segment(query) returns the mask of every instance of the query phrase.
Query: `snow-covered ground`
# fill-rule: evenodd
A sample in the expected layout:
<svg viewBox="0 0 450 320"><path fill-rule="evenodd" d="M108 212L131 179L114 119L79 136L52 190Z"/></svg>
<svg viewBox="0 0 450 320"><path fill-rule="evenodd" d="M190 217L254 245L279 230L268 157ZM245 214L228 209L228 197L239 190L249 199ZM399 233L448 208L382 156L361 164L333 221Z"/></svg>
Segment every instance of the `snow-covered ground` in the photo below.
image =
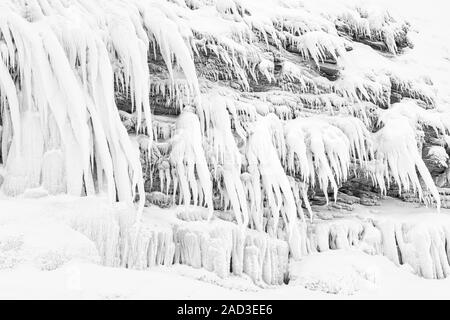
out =
<svg viewBox="0 0 450 320"><path fill-rule="evenodd" d="M207 271L195 270L188 267L173 267L144 271L108 268L93 264L73 261L59 269L52 271L42 271L32 267L22 267L15 270L0 270L0 298L5 299L218 299L269 299L273 300L282 299L450 299L450 280L425 280L411 274L406 270L400 269L384 257L372 256L352 251L338 251L309 257L298 265L299 270L306 272L308 279L293 284L271 289L257 289L249 282L237 279L221 280ZM327 293L305 289L304 287L322 289L332 293ZM331 294L338 291L345 294Z"/></svg>
<svg viewBox="0 0 450 320"><path fill-rule="evenodd" d="M280 286L257 287L249 277L230 276L224 279L211 272L182 265L166 267L161 266L141 271L101 266L100 256L95 244L81 233L72 228L73 224L72 217L76 215L86 218L109 209L105 201L98 199L80 199L65 197L57 197L35 200L28 199L0 200L1 211L0 216L0 298L7 299L23 298L28 299L257 299L392 299L399 298L450 299L450 280L426 280L413 274L412 269L407 266L398 267L386 257L368 255L357 249L337 250L313 254L290 264L290 284ZM431 209L417 208L411 205L389 200L375 210L358 209L358 215L373 215L385 218L413 222L419 217L421 221L446 221L450 212L446 209L439 215ZM155 219L146 215L145 223L159 226L174 219L170 212L150 208L147 213L154 211Z"/></svg>

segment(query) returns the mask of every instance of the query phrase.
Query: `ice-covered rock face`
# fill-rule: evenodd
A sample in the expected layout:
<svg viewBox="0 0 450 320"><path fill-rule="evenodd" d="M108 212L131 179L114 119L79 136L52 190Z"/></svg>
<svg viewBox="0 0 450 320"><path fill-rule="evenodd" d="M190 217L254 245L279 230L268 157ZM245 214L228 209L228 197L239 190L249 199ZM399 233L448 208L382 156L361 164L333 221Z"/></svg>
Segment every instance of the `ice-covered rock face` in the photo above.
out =
<svg viewBox="0 0 450 320"><path fill-rule="evenodd" d="M78 0L34 1L7 1L0 3L0 97L2 128L2 160L5 170L2 191L11 196L67 193L76 196L106 193L110 200L131 203L138 199L140 213L146 201L208 207L207 219L213 217L213 209L232 211L239 226L267 233L275 240L285 238L295 259L303 254L298 226L305 217L302 206L313 216L308 192L321 192L328 204L330 196L336 198L341 185L358 172L364 173L381 192L386 193L395 184L400 193L413 192L424 202L431 193L431 203L440 207L440 194L422 158L422 133L432 129L439 140L444 139L449 130L448 95L442 92L443 82L415 67L420 62L411 42L411 24L382 7L348 1L211 0L205 1L126 0L85 2ZM104 251L115 265L115 239L107 239ZM249 265L255 264L257 253L251 245L247 249ZM221 256L208 268L221 271ZM435 58L449 71L446 55ZM145 197L145 186L161 193ZM149 235L141 245L149 245L157 235ZM214 257L216 249L213 244L209 253ZM256 279L258 272L249 271ZM136 138L130 139L127 130Z"/></svg>
<svg viewBox="0 0 450 320"><path fill-rule="evenodd" d="M226 221L216 215L211 222L201 221L194 218L208 215L208 209L197 207L189 207L190 221L183 206L169 210L153 208L145 209L142 225L136 226L130 214L131 207L111 207L103 203L92 206L92 199L85 202L75 202L86 214L75 208L53 215L57 220L66 222L71 229L61 223L57 224L53 221L49 226L60 226L50 233L48 239L58 237L60 233L69 230L72 235L70 239L50 246L41 240L35 242L34 246L39 247L36 258L29 251L23 251L24 241L30 246L31 240L39 236L39 230L33 230L34 238L26 238L31 229L24 225L16 231L8 221L2 229L3 236L0 240L0 260L4 268L12 268L23 261L19 259L24 256L45 268L57 267L69 260L88 257L105 265L142 270L159 266L169 267L178 264L209 271L224 280L234 276L251 279L258 287L287 284L303 286L332 293L351 294L368 285L373 285L376 277L365 267L346 265L346 260L336 262L342 266L325 276L323 272L329 266L323 266L319 269L311 268L311 263L323 254L327 257L334 251L355 252L359 255L384 256L403 270L428 279L442 279L450 276L450 255L447 244L450 238L450 219L447 213L439 215L426 210L400 205L398 201L385 203L390 209L364 210L359 206L352 214L339 215L336 211L324 210L313 220L296 225L298 237L291 243L286 234L279 234L279 240L261 231L245 229L233 222ZM289 247L295 244L302 257L299 264ZM68 207L71 203L65 203L61 208ZM6 230L15 230L12 234Z"/></svg>

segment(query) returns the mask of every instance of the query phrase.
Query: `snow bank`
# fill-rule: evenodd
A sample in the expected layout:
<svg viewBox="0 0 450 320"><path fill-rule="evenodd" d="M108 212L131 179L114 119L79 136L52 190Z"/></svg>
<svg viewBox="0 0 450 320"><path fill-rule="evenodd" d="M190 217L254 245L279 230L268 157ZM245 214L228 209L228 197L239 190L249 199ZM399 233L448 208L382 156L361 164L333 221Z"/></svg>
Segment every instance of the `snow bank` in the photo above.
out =
<svg viewBox="0 0 450 320"><path fill-rule="evenodd" d="M334 295L347 296L354 295L361 291L365 291L373 289L378 285L377 281L380 276L379 270L370 263L368 263L363 259L353 259L352 254L348 254L347 251L344 250L331 253L319 254L314 254L301 261L291 263L289 268L290 272L290 286L300 286L315 291L319 291Z"/></svg>
<svg viewBox="0 0 450 320"><path fill-rule="evenodd" d="M233 222L224 221L216 217L210 222L196 220L186 221L178 219L186 212L184 205L175 210L147 209L141 226L135 225L127 207L111 208L105 204L95 206L89 214L83 215L76 211L66 217L72 227L85 235L95 243L103 264L111 266L139 269L180 264L208 270L223 278L246 275L259 285L279 285L289 281L288 262L292 254L289 249L287 234L278 234L279 239L262 232L246 229ZM323 212L311 222L300 222L296 225L298 236L296 244L303 257L316 253L322 253L330 251L355 249L370 255L384 255L397 265L409 266L416 275L429 279L443 279L450 275L450 254L446 245L450 235L450 217L445 213L438 215L424 209L410 209L386 202L387 209L379 213L362 211L360 207L347 217L337 215L327 220ZM207 209L192 206L189 210L198 212L198 217L207 216Z"/></svg>
<svg viewBox="0 0 450 320"><path fill-rule="evenodd" d="M51 218L65 223L63 231L70 228L71 232L86 240L94 248L99 262L107 266L143 270L160 266L186 265L199 269L203 268L224 279L234 276L247 276L260 286L284 284L288 277L289 248L286 241L276 239L262 232L246 229L234 223L225 221L215 217L211 222L203 221L185 221L180 219L186 212L186 207L181 206L176 210L164 210L154 207L145 210L141 224L135 224L133 209L124 204L111 206L105 200L100 201L91 199L65 201L45 202L49 208L57 208L59 212L49 212ZM192 206L189 211L196 212L200 216L207 216L207 209ZM73 241L75 248L80 245L79 241ZM68 238L63 243L73 240ZM79 250L85 250L82 246Z"/></svg>

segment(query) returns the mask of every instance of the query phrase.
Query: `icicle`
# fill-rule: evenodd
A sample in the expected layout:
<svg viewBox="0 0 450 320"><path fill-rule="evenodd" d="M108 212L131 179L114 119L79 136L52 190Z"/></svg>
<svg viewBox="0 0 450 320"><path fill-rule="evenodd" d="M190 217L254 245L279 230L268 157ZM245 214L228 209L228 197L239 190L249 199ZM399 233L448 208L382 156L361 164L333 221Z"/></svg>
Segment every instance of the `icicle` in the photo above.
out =
<svg viewBox="0 0 450 320"><path fill-rule="evenodd" d="M440 208L440 196L429 171L426 167L419 152L417 145L415 132L408 118L396 112L387 112L381 119L384 125L382 129L375 134L374 142L375 156L376 160L380 161L384 167L384 173L382 188L392 177L401 190L408 191L411 189L419 194L420 199L423 199L423 190L417 172L419 173L428 189L436 202L438 209Z"/></svg>
<svg viewBox="0 0 450 320"><path fill-rule="evenodd" d="M192 111L186 110L180 115L176 125L176 132L173 138L173 143L171 157L171 161L176 168L178 177L180 184L185 206L191 205L191 198L196 204L198 195L197 182L196 177L198 177L205 197L205 201L209 210L209 218L211 218L213 213L212 194L212 184L208 167L202 145L202 139L199 119ZM189 191L192 187L193 192Z"/></svg>
<svg viewBox="0 0 450 320"><path fill-rule="evenodd" d="M235 142L231 129L231 122L227 110L226 102L227 100L224 96L212 95L203 100L209 102L204 106L210 120L212 128L210 133L211 139L211 151L214 161L214 166L220 166L226 190L231 202L237 220L240 225L247 226L249 221L247 203L242 182L240 178L241 162L241 156Z"/></svg>

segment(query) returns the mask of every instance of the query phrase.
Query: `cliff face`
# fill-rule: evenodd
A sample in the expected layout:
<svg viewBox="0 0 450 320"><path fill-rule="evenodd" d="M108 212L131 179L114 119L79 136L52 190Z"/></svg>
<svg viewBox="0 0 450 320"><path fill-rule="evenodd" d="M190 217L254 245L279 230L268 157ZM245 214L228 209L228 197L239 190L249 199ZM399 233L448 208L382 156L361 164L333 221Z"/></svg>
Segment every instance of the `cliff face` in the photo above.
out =
<svg viewBox="0 0 450 320"><path fill-rule="evenodd" d="M150 162L145 154L142 158L147 176L146 189L149 201L166 206L174 202L206 205L211 196L215 210L233 209L238 221L248 221L256 227L261 216L303 216L303 210L311 212L310 205L322 205L331 200L338 200L332 206L351 210L353 202L376 206L381 195L401 196L404 200L439 204L439 191L445 200L445 190L438 191L436 187L447 188L447 94L418 65L414 40L418 38L416 26L380 6L364 3L313 1L190 1L179 4L165 3L166 10L176 13L171 17L192 56L191 62L199 81L192 84L188 67L164 56L158 41L151 46L149 62L154 141ZM136 121L131 114L131 102L117 90L116 97L129 132L134 135ZM147 154L148 140L139 134L137 139ZM194 129L200 131L199 141L185 136ZM352 201L344 200L345 196L355 197ZM199 119L189 116L193 111Z"/></svg>

